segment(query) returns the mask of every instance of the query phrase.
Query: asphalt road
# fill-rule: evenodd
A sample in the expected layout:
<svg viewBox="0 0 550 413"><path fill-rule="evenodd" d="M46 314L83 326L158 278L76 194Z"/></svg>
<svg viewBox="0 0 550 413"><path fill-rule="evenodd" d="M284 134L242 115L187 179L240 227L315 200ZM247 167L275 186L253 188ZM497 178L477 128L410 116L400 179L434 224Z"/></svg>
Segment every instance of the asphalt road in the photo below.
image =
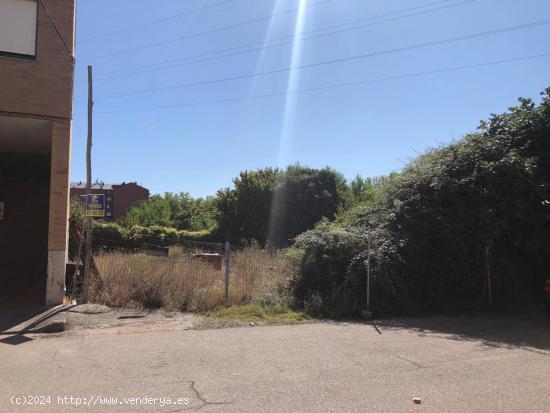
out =
<svg viewBox="0 0 550 413"><path fill-rule="evenodd" d="M366 324L322 323L288 326L261 326L203 330L186 330L176 327L86 330L45 338L14 336L0 337L0 412L173 412L199 409L208 412L550 412L550 325L546 320L516 319L479 320L432 318L386 322L375 327ZM17 405L30 400L40 405ZM421 398L421 405L413 404L413 397Z"/></svg>

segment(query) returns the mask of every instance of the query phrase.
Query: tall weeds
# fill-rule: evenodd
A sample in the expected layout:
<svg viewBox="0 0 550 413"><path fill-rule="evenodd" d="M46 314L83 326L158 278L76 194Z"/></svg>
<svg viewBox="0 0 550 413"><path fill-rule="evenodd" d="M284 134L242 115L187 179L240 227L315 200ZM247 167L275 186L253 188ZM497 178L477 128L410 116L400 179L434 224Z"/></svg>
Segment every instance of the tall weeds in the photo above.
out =
<svg viewBox="0 0 550 413"><path fill-rule="evenodd" d="M95 257L101 280L97 285L99 286L91 295L96 302L112 306L126 307L164 308L200 312L209 311L224 304L224 270L185 253L180 249L175 249L166 257L149 256L143 253L134 254L121 252L101 253ZM232 252L230 256L229 305L241 305L253 303L271 304L285 299L287 279L292 275L281 255L253 247Z"/></svg>

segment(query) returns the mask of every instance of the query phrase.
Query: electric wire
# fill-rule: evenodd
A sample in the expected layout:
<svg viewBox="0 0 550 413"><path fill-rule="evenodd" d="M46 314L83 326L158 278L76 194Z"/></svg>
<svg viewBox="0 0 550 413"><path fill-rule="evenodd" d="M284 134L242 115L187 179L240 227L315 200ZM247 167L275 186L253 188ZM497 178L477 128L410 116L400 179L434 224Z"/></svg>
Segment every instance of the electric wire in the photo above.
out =
<svg viewBox="0 0 550 413"><path fill-rule="evenodd" d="M550 19L547 19L525 24L507 27L444 39L395 48L340 58L333 59L307 64L283 68L262 72L257 72L248 74L189 83L179 84L156 88L141 89L137 89L119 92L112 94L105 94L96 96L96 100L102 100L169 91L193 87L216 84L259 77L288 72L353 61L365 59L372 57L397 53L429 47L452 43L476 38L480 38L503 33L537 27L550 24Z"/></svg>
<svg viewBox="0 0 550 413"><path fill-rule="evenodd" d="M283 46L293 44L296 40L303 41L329 36L346 32L358 30L386 23L400 20L437 11L439 11L469 3L475 2L477 0L466 0L458 3L401 16L353 27L300 38L296 39L292 36L284 37L292 40L270 45L265 43L276 41L276 38L267 42L259 42L265 46L252 49L242 50L218 56L209 57L171 65L153 68L148 70L130 71L132 72L115 74L108 76L99 77L97 80L103 80L138 75L146 73L154 72L203 63L236 56L261 51L270 48ZM309 32L315 32L327 30L326 27ZM341 25L329 26L332 27L341 27L352 23L346 23ZM154 65L147 65L150 67Z"/></svg>
<svg viewBox="0 0 550 413"><path fill-rule="evenodd" d="M86 42L98 38L104 37L123 32L130 31L144 27L149 26L168 21L201 13L202 12L225 6L233 6L237 3L241 3L243 1L250 1L248 0L237 0L233 2L229 2L225 0L210 5L199 7L195 9L156 19L123 28L118 29L107 32L97 34L87 38L79 40L79 42Z"/></svg>
<svg viewBox="0 0 550 413"><path fill-rule="evenodd" d="M109 79L107 78L119 77L119 75L113 76L107 76L109 75L121 72L130 71L134 72L139 69L143 69L200 58L221 53L234 51L250 47L262 45L266 48L280 46L280 43L269 47L269 43L278 41L289 40L293 40L296 35L288 35L263 41L254 42L228 48L225 48L180 58L170 59L154 63L118 69L102 73L102 75L95 80ZM306 35L347 26L354 24L404 13L449 2L455 0L442 0L382 14L354 20L339 24L331 25L316 29L302 32L302 35ZM458 6L468 3L476 2L478 0L468 0L438 8L423 11L396 18L373 23L373 25L399 20L410 17ZM356 30L370 25L355 27L348 30ZM305 40L315 37L304 37L299 40ZM263 50L263 48L251 50L254 51ZM251 51L247 50L242 53L248 53ZM188 64L195 64L194 60ZM180 66L174 65L168 68ZM230 56L225 55L219 58Z"/></svg>
<svg viewBox="0 0 550 413"><path fill-rule="evenodd" d="M52 18L43 0L39 0L39 2L43 9L45 13L48 20L54 29L58 37L61 41L63 45L65 50L70 57L73 62L74 62L74 57L66 41L65 40L56 24Z"/></svg>
<svg viewBox="0 0 550 413"><path fill-rule="evenodd" d="M157 106L109 111L105 111L95 112L98 114L111 114L148 111L190 107L214 104L232 103L241 101L254 100L272 97L278 97L297 94L314 92L332 89L357 86L388 81L428 76L437 74L453 72L508 63L530 60L546 57L550 57L550 52L540 54L511 58L460 66L406 74L390 76L373 79L327 85L317 87L300 89L282 92L278 92L252 96L246 96L224 99L210 100L180 104Z"/></svg>
<svg viewBox="0 0 550 413"><path fill-rule="evenodd" d="M181 41L227 30L253 23L259 22L283 15L290 14L300 9L297 6L296 8L290 9L265 16L260 17L231 24L200 32L192 33L187 35L172 39L149 44L133 48L126 49L88 58L91 60L97 60L112 57L114 57L130 53L166 45ZM307 8L311 8L335 1L336 0L323 0L312 4L308 4Z"/></svg>

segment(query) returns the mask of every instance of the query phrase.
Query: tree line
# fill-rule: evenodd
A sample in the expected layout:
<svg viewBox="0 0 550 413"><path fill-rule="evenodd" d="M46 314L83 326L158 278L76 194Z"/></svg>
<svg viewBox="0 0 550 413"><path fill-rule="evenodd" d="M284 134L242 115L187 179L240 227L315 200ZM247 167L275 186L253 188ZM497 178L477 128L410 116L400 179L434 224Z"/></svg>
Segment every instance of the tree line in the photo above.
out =
<svg viewBox="0 0 550 413"><path fill-rule="evenodd" d="M145 227L156 226L173 228L188 231L209 231L211 238L220 241L229 241L234 244L245 245L256 243L264 247L281 248L291 245L296 236L312 227L322 219L333 220L337 214L374 196L375 180L357 177L348 184L342 174L331 168L316 169L293 164L285 169L269 168L241 172L233 181L233 187L220 189L215 196L203 198L193 198L187 193L155 195L148 201L139 203L131 208L126 215L119 220L118 224L127 229L137 226Z"/></svg>

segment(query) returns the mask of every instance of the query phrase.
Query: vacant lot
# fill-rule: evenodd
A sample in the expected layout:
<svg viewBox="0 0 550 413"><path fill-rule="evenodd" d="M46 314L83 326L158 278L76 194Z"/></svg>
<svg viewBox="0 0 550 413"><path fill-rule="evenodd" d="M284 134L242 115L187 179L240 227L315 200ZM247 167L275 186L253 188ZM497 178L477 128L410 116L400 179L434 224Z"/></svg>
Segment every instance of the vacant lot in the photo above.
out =
<svg viewBox="0 0 550 413"><path fill-rule="evenodd" d="M547 320L526 318L452 319L442 318L395 320L376 325L321 322L303 325L229 328L210 330L174 329L155 331L149 328L88 330L44 339L17 337L0 337L0 411L25 411L170 412L190 410L229 412L291 411L308 412L547 412L550 405L550 327ZM81 397L119 397L152 397L188 398L189 404L182 406L134 406L118 405L89 407L57 406L57 395ZM18 408L10 404L11 395L52 395L52 406ZM413 404L412 397L422 398L422 405Z"/></svg>

